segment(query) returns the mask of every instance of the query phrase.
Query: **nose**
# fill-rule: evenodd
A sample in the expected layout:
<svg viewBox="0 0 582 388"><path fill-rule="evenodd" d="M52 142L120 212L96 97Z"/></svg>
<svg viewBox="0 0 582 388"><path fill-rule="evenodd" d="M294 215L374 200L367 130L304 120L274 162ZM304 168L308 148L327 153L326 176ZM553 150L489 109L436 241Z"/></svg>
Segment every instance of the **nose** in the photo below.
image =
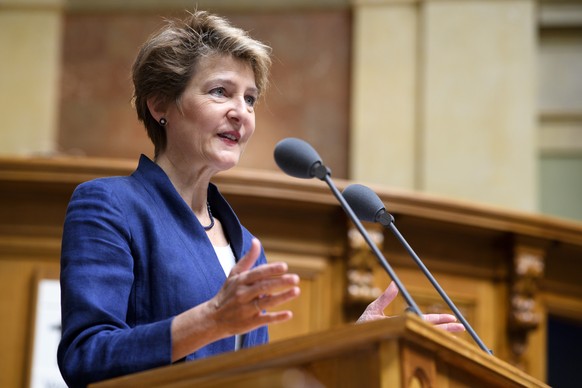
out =
<svg viewBox="0 0 582 388"><path fill-rule="evenodd" d="M247 104L245 100L244 96L237 96L231 100L231 104L227 113L228 118L235 121L240 122L246 119L251 113Z"/></svg>

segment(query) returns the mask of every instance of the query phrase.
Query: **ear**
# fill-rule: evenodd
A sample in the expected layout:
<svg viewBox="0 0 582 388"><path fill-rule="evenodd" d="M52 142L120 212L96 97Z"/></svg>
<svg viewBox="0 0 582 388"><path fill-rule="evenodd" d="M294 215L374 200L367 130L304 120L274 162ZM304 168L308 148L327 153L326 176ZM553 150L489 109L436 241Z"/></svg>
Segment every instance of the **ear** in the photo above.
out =
<svg viewBox="0 0 582 388"><path fill-rule="evenodd" d="M159 122L161 118L166 116L166 112L167 104L163 100L158 97L151 97L147 99L147 106L152 117L158 122Z"/></svg>

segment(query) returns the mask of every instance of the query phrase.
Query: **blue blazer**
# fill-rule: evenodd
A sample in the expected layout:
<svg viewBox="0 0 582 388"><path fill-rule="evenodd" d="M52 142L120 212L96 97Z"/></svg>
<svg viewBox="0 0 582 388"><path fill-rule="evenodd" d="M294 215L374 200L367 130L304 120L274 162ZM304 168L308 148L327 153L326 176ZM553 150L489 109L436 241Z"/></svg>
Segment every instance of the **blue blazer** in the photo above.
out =
<svg viewBox="0 0 582 388"><path fill-rule="evenodd" d="M58 362L62 375L69 386L84 386L89 383L165 365L171 364L171 323L174 316L210 299L219 291L226 278L209 239L191 209L179 195L162 169L142 154L137 170L130 176L101 178L78 185L68 206L63 233L61 264L62 337L58 351ZM253 236L241 224L233 211L214 185L210 184L208 196L214 217L220 219L237 260L249 250ZM210 344L189 355L186 361L235 350L235 338L231 337ZM266 343L268 339L267 327L262 327L246 334L243 338L243 347ZM256 265L266 263L263 251Z"/></svg>

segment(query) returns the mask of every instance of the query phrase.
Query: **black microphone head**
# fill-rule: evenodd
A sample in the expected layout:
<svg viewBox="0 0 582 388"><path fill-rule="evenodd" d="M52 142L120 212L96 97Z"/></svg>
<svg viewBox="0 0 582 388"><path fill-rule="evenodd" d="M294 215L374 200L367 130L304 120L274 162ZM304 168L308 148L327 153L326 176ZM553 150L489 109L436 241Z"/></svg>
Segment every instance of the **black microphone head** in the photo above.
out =
<svg viewBox="0 0 582 388"><path fill-rule="evenodd" d="M343 196L360 220L371 222L378 222L381 215L385 212L385 207L381 200L375 192L366 186L359 184L352 184L347 186L342 193Z"/></svg>
<svg viewBox="0 0 582 388"><path fill-rule="evenodd" d="M309 179L315 177L314 166L318 165L322 165L321 158L312 146L308 143L300 139L294 138L287 138L282 140L275 146L274 155L275 160L280 169L289 175L298 178Z"/></svg>

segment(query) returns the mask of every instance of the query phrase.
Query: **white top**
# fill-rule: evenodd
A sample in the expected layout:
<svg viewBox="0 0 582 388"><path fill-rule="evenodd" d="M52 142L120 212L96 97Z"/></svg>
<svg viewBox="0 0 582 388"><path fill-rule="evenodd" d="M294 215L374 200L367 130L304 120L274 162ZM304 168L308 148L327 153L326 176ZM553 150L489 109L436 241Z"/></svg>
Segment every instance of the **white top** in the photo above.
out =
<svg viewBox="0 0 582 388"><path fill-rule="evenodd" d="M234 254L229 244L225 246L213 246L214 249L225 274L228 277L232 269L236 263Z"/></svg>
<svg viewBox="0 0 582 388"><path fill-rule="evenodd" d="M232 269L236 263L234 254L229 244L225 246L213 246L216 254L225 274L228 277ZM235 335L235 350L240 349L242 344L242 335Z"/></svg>

